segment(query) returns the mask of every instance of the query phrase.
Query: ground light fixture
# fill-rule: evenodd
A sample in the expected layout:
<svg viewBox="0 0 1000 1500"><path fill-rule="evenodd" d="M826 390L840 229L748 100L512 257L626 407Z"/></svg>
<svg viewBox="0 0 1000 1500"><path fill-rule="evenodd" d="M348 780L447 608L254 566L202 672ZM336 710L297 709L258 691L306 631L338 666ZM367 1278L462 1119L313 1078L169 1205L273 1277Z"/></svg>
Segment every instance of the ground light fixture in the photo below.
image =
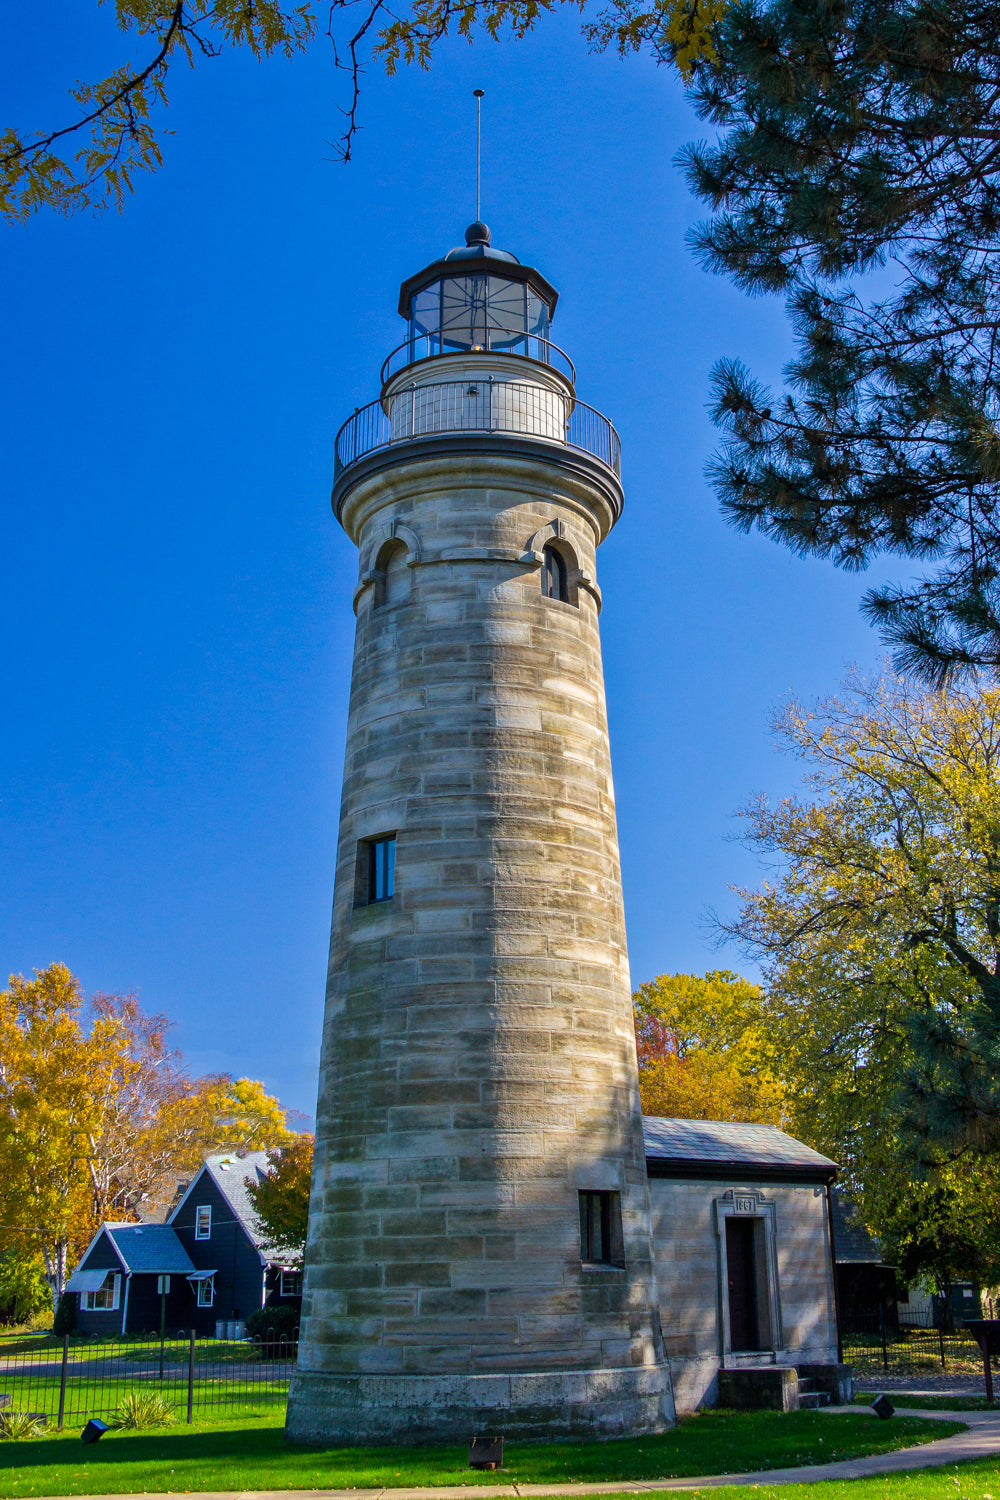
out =
<svg viewBox="0 0 1000 1500"><path fill-rule="evenodd" d="M97 1442L109 1428L110 1424L105 1423L99 1419L93 1418L88 1421L81 1434L83 1443L88 1444Z"/></svg>
<svg viewBox="0 0 1000 1500"><path fill-rule="evenodd" d="M871 1410L881 1419L886 1420L890 1418L894 1415L895 1409L888 1397L885 1393L878 1395L872 1405Z"/></svg>
<svg viewBox="0 0 1000 1500"><path fill-rule="evenodd" d="M472 1438L469 1443L469 1467L478 1470L496 1470L502 1467L503 1457L503 1436L485 1436L479 1435Z"/></svg>

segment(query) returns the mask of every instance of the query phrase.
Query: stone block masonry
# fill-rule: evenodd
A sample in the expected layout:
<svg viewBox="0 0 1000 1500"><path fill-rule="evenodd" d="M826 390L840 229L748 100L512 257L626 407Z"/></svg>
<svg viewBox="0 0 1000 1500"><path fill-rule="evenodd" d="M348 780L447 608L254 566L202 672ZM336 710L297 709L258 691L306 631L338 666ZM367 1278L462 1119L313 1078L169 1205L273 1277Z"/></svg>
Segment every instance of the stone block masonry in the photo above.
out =
<svg viewBox="0 0 1000 1500"><path fill-rule="evenodd" d="M599 635L595 552L619 512L617 482L603 464L507 437L487 444L404 445L339 487L339 519L360 550L357 629L345 765L299 1366L289 1395L288 1434L297 1440L367 1442L464 1438L481 1429L513 1436L593 1435L662 1430L674 1417L659 1328ZM622 1215L620 1264L590 1264L581 1257L581 1193L611 1194ZM395 882L391 899L367 905L360 881L366 841L395 836ZM544 596L531 540L546 529L559 537L570 568L570 602Z"/></svg>

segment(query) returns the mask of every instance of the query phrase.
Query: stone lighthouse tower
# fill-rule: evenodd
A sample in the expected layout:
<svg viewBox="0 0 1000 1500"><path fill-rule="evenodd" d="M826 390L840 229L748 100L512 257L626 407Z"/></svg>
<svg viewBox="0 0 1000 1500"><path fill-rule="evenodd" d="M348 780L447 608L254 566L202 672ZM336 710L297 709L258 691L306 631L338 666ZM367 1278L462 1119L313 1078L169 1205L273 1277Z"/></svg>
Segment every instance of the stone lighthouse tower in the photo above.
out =
<svg viewBox="0 0 1000 1500"><path fill-rule="evenodd" d="M460 247L403 283L399 305L408 336L383 364L381 397L353 415L337 437L333 512L360 552L356 636L335 890L299 1364L291 1385L287 1424L292 1439L355 1442L439 1440L492 1431L520 1437L660 1431L674 1412L659 1330L598 621L597 548L622 514L618 436L606 418L577 400L573 364L548 338L558 294L541 274L491 246L489 229L475 222Z"/></svg>

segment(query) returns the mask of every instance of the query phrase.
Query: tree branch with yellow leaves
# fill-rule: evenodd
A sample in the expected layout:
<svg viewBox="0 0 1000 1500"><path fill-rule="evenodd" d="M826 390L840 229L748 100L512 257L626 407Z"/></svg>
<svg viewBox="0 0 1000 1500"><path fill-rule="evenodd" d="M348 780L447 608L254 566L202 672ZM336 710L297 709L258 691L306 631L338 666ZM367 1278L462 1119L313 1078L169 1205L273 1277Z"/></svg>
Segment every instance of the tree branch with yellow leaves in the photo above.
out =
<svg viewBox="0 0 1000 1500"><path fill-rule="evenodd" d="M96 212L112 206L121 210L139 172L154 172L162 163L158 113L168 105L166 86L170 66L179 59L193 67L198 60L216 58L228 47L247 48L258 60L276 55L291 56L306 49L317 33L317 20L312 0L294 6L271 0L114 0L116 19L124 34L150 41L150 56L139 64L120 66L97 84L79 83L71 92L80 116L59 127L27 133L12 127L0 130L0 217L21 222L45 207L67 215L86 207ZM325 33L332 45L335 67L349 75L349 97L339 138L329 143L342 161L350 161L358 131L363 72L373 60L394 75L400 63L428 68L438 45L449 35L519 41L532 31L541 15L568 3L583 11L587 0L411 0L403 11L391 8L387 0L332 0ZM661 61L673 63L687 80L699 61L713 62L712 30L730 0L659 0L647 9L634 0L616 0L583 29L594 51L614 47L621 55L647 48Z"/></svg>

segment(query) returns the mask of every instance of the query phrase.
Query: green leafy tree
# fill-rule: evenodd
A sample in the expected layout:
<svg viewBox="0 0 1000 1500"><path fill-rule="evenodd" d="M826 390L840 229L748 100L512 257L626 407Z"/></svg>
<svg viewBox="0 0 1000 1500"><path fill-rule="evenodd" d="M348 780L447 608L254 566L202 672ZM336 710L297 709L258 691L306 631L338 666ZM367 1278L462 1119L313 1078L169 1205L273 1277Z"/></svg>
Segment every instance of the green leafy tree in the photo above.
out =
<svg viewBox="0 0 1000 1500"><path fill-rule="evenodd" d="M322 28L333 49L334 66L346 74L347 107L338 149L345 162L352 156L365 64L376 58L391 75L401 62L427 68L439 43L451 32L472 41L478 33L495 40L524 38L542 14L568 2L583 10L587 0L412 0L400 9L380 0L334 0L331 5L290 4L277 0L114 0L115 21L130 43L138 42L142 60L123 64L97 83L76 83L72 119L34 133L11 126L0 130L0 216L22 221L43 207L67 214L83 208L122 207L140 172L153 172L161 163L162 113L168 103L167 84L171 67L179 62L193 68L231 47L245 48L258 60L276 55L290 57L307 48ZM729 0L654 0L646 7L638 0L612 0L584 29L594 48L614 47L622 54L648 46L689 76L696 60L712 58L712 30Z"/></svg>
<svg viewBox="0 0 1000 1500"><path fill-rule="evenodd" d="M904 1157L923 1171L973 1153L994 1160L1000 1144L1000 691L994 688L925 694L892 677L871 683L857 677L846 695L808 711L793 702L775 721L779 737L808 767L805 797L753 803L745 813L748 841L776 867L774 879L757 890L742 890L743 911L728 930L765 963L774 1038L793 1070L797 1117L807 1133L837 1144L843 1163L859 1180L883 1163L886 1173Z"/></svg>
<svg viewBox="0 0 1000 1500"><path fill-rule="evenodd" d="M967 1163L948 1166L932 1179L900 1183L895 1193L880 1192L877 1184L869 1183L867 1213L878 1218L880 1235L906 1284L918 1281L930 1286L947 1306L952 1288L957 1282L970 1281L986 1288L1000 1285L1000 1175L996 1166L977 1163L973 1168Z"/></svg>
<svg viewBox="0 0 1000 1500"><path fill-rule="evenodd" d="M36 1253L23 1254L11 1248L0 1255L0 1323L19 1324L28 1322L38 1314L52 1309L51 1296L45 1277L44 1263L41 1256Z"/></svg>
<svg viewBox="0 0 1000 1500"><path fill-rule="evenodd" d="M930 564L919 581L869 590L863 608L895 649L896 667L938 684L963 671L1000 666L1000 362L1000 175L1000 8L976 0L738 0L713 30L717 65L697 68L692 96L701 116L721 128L717 142L689 147L684 162L690 184L716 215L693 236L703 262L754 293L780 292L786 299L798 349L777 397L737 362L726 360L714 372L714 415L729 436L711 471L726 515L741 530L756 528L802 554L822 556L849 570L862 569L882 553Z"/></svg>
<svg viewBox="0 0 1000 1500"><path fill-rule="evenodd" d="M258 1181L247 1178L247 1189L257 1217L266 1233L269 1245L276 1249L285 1251L301 1263L307 1234L310 1190L314 1145L314 1137L306 1132L290 1136L277 1152L270 1154L268 1173Z"/></svg>

